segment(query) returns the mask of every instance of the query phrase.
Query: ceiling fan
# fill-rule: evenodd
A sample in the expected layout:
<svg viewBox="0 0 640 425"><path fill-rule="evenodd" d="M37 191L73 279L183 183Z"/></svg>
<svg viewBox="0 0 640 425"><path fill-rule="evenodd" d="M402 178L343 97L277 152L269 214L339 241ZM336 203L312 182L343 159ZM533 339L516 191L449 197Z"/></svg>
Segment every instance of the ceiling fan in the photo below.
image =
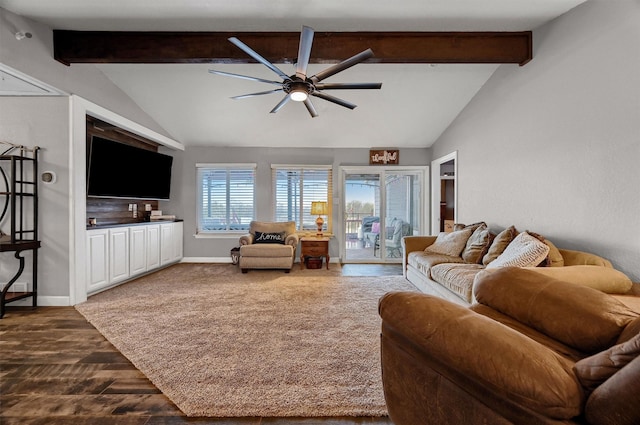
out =
<svg viewBox="0 0 640 425"><path fill-rule="evenodd" d="M313 40L314 30L308 26L303 26L301 34L295 74L290 76L235 37L227 39L250 56L267 67L282 78L282 81L275 81L249 76L213 70L209 70L210 73L276 85L281 87L277 89L232 97L232 99L240 99L282 92L287 95L269 112L276 113L291 100L304 103L310 115L315 118L318 114L309 97L314 96L353 110L357 105L323 92L323 90L346 89L380 89L383 83L322 83L320 82L373 56L373 51L368 49L354 56L328 68L310 77L307 76L307 72Z"/></svg>

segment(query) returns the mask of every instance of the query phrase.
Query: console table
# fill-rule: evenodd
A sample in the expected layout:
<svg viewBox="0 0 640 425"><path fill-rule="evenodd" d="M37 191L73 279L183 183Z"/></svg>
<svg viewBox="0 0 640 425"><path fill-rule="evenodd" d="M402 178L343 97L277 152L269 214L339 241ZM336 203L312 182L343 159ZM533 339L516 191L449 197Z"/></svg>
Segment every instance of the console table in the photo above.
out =
<svg viewBox="0 0 640 425"><path fill-rule="evenodd" d="M326 268L329 269L329 262L330 258L329 253L329 242L330 238L326 237L301 237L300 240L301 247L300 262L300 266L302 270L304 267L304 260L305 256L322 257L326 257Z"/></svg>

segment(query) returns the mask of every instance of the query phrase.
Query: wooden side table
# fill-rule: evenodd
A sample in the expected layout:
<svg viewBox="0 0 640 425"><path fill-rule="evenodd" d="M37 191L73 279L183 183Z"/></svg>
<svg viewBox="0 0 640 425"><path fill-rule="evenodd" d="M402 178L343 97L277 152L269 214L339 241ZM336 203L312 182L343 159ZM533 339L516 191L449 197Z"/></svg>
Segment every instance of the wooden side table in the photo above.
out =
<svg viewBox="0 0 640 425"><path fill-rule="evenodd" d="M330 238L326 237L302 237L300 240L301 245L300 262L300 268L303 269L304 267L304 260L305 256L326 257L326 265L327 271L329 268L329 263L330 259L329 252L329 242Z"/></svg>

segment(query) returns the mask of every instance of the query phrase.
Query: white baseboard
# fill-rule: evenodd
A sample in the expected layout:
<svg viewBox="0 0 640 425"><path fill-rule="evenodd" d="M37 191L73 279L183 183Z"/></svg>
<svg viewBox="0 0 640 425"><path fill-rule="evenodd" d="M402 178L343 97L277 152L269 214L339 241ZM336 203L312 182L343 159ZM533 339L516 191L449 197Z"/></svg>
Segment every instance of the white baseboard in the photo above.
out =
<svg viewBox="0 0 640 425"><path fill-rule="evenodd" d="M180 263L217 263L221 264L228 263L232 263L231 258L227 257L183 257ZM331 257L330 263L340 263L340 258ZM299 263L299 256L294 261L295 263Z"/></svg>
<svg viewBox="0 0 640 425"><path fill-rule="evenodd" d="M180 263L232 263L231 257L183 257Z"/></svg>
<svg viewBox="0 0 640 425"><path fill-rule="evenodd" d="M49 306L54 306L58 307L65 306L71 306L70 302L69 297L65 296L37 296L37 305L42 307ZM14 306L27 307L32 305L32 298L26 298L9 303L8 306Z"/></svg>

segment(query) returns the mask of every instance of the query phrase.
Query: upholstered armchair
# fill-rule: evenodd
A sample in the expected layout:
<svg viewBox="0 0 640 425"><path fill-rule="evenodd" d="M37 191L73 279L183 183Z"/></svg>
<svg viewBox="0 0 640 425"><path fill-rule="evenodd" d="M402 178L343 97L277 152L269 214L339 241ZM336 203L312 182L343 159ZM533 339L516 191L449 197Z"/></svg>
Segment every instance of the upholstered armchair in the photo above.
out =
<svg viewBox="0 0 640 425"><path fill-rule="evenodd" d="M240 237L239 267L244 274L250 269L284 269L285 273L289 273L293 265L295 257L295 251L299 240L294 221L284 222L268 222L252 221L250 224L249 233Z"/></svg>
<svg viewBox="0 0 640 425"><path fill-rule="evenodd" d="M390 227L388 227L386 236L385 245L388 257L401 257L402 249L402 237L412 235L412 226L407 222L400 219L393 219ZM376 255L376 251L380 248L379 235L377 236L374 246L374 256Z"/></svg>

